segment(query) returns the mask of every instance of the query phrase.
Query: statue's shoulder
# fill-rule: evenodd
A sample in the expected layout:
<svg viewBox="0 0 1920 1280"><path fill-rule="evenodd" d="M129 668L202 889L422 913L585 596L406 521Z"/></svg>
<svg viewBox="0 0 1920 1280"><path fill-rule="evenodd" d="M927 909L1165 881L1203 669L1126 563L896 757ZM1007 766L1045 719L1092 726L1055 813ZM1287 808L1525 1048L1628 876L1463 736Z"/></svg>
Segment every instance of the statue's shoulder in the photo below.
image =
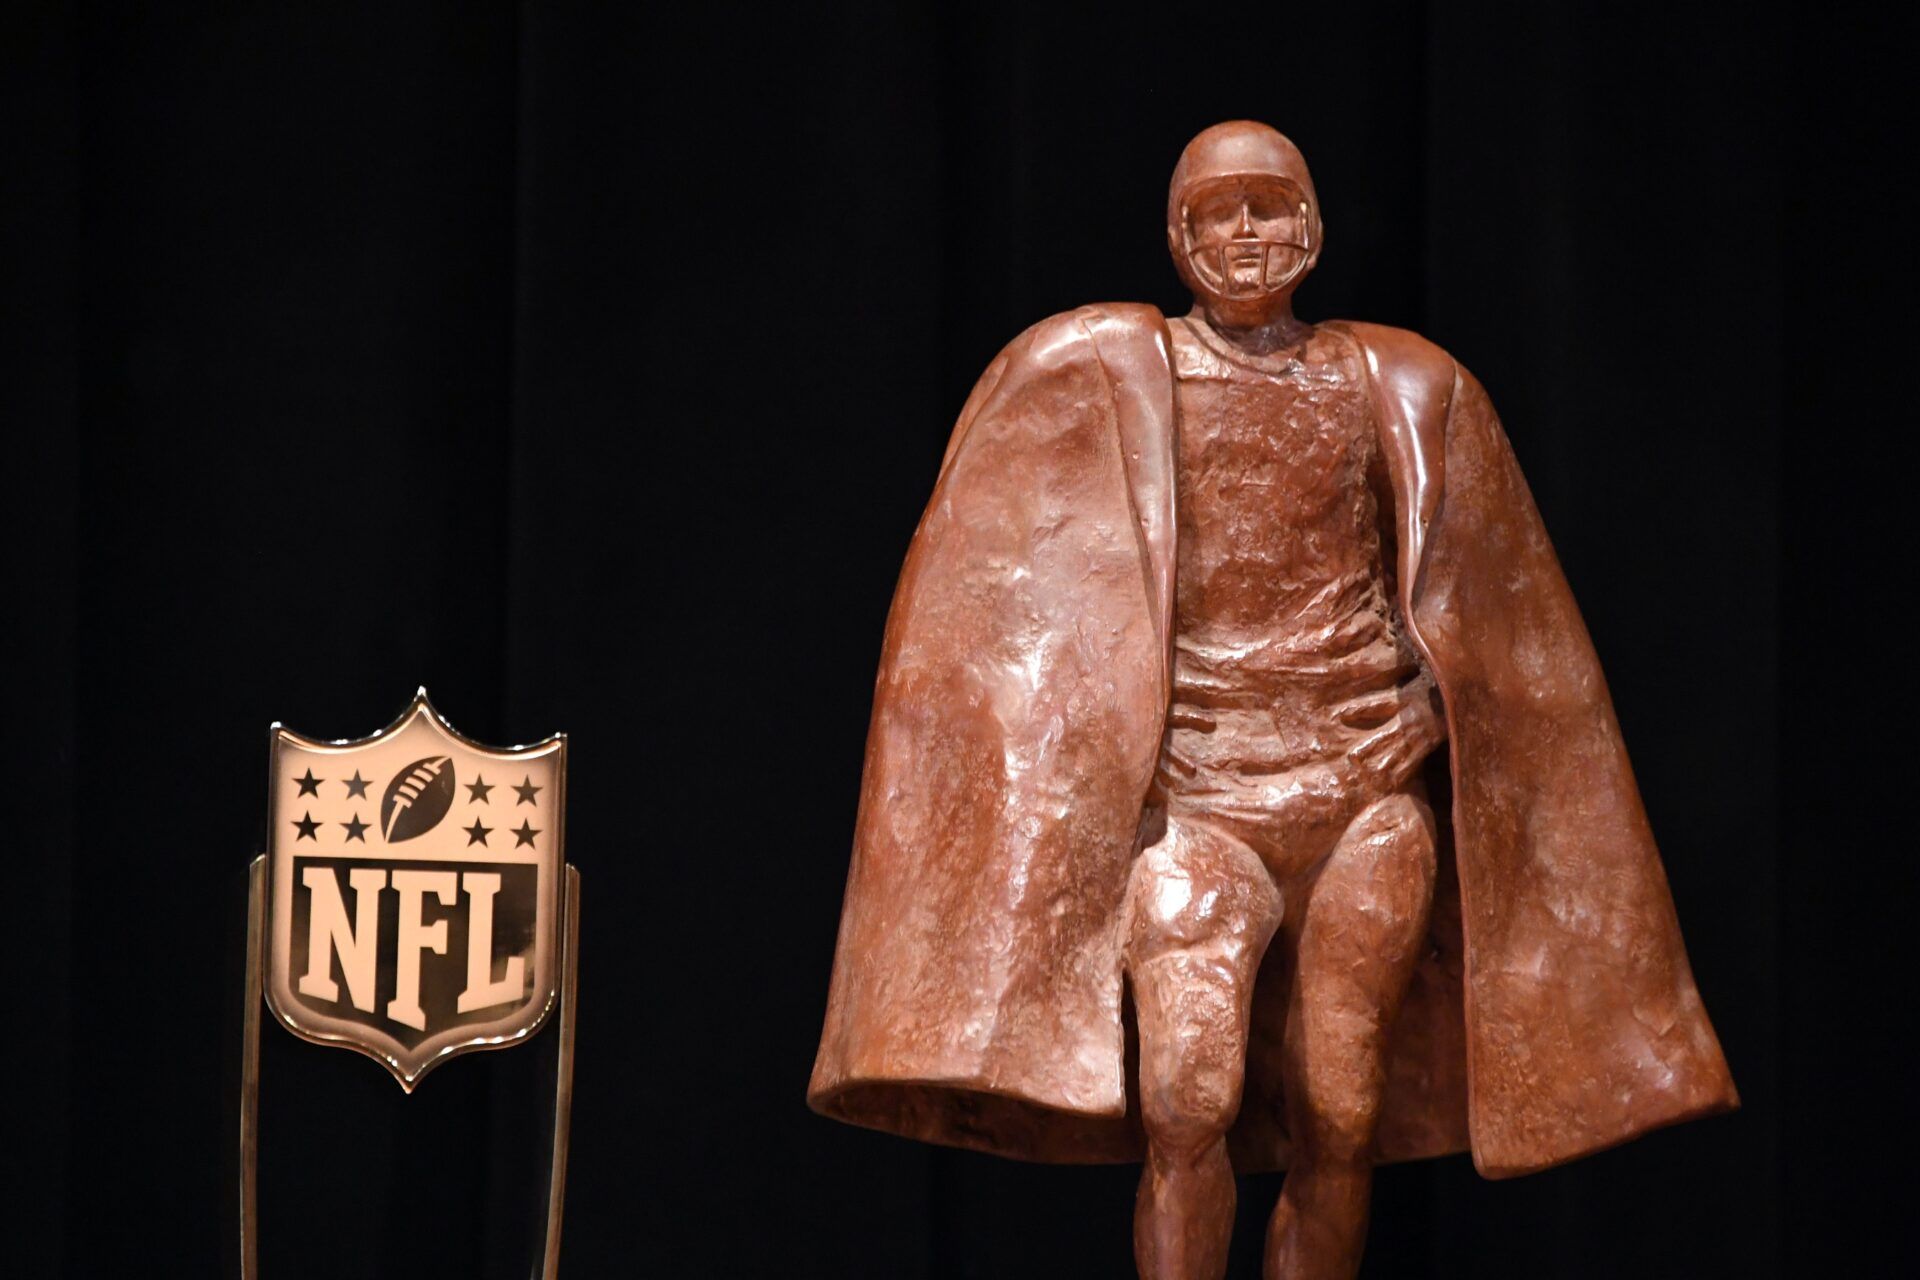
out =
<svg viewBox="0 0 1920 1280"><path fill-rule="evenodd" d="M1353 321L1331 321L1320 324L1319 329L1343 334L1356 344L1373 378L1392 386L1424 386L1444 395L1451 390L1457 367L1452 356L1437 344L1412 331L1387 325Z"/></svg>
<svg viewBox="0 0 1920 1280"><path fill-rule="evenodd" d="M1445 432L1465 373L1443 348L1410 330L1369 323L1340 321L1323 324L1320 329L1345 333L1358 349L1382 427L1391 435L1409 435L1408 444L1435 458L1444 448Z"/></svg>
<svg viewBox="0 0 1920 1280"><path fill-rule="evenodd" d="M1104 387L1111 396L1127 392L1152 404L1165 401L1162 417L1171 417L1171 358L1165 318L1155 306L1136 303L1096 303L1059 313L1027 327L1001 350L976 382L951 435L942 468L944 473L976 420L993 405L1008 405L1055 385L1059 379L1084 380Z"/></svg>
<svg viewBox="0 0 1920 1280"><path fill-rule="evenodd" d="M1113 302L1089 304L1076 309L1072 314L1089 327L1101 328L1117 333L1123 332L1149 335L1156 332L1165 333L1166 321L1162 312L1152 304Z"/></svg>
<svg viewBox="0 0 1920 1280"><path fill-rule="evenodd" d="M1128 363L1157 351L1163 364L1168 342L1166 320L1158 308L1144 303L1092 303L1050 316L1029 327L1009 344L1004 354L1013 359L1045 366L1093 357L1108 365L1117 360Z"/></svg>

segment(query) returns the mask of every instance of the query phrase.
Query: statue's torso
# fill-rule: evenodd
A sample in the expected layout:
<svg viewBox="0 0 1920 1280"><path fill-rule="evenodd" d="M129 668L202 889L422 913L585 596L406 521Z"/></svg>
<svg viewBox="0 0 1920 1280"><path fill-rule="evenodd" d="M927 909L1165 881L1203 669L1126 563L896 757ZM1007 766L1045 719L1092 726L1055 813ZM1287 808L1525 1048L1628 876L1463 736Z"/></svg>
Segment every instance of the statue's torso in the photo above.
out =
<svg viewBox="0 0 1920 1280"><path fill-rule="evenodd" d="M1301 794L1327 785L1330 770L1363 738L1387 726L1404 699L1427 696L1424 676L1398 615L1387 533L1392 501L1358 350L1338 331L1324 330L1269 358L1246 357L1197 322L1172 321L1178 431L1174 691L1156 791L1174 807L1226 822L1275 865L1322 841L1301 828L1313 826L1320 808L1341 812L1371 797L1353 795L1338 805L1302 809Z"/></svg>

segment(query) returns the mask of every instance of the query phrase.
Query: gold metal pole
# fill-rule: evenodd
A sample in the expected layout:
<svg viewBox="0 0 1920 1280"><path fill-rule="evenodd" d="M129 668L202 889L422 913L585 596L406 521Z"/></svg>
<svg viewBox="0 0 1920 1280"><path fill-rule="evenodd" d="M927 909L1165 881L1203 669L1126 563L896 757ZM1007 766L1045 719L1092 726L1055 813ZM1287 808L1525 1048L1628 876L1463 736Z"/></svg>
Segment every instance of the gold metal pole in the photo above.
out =
<svg viewBox="0 0 1920 1280"><path fill-rule="evenodd" d="M260 1014L262 1003L266 860L263 854L252 862L249 873L249 900L244 987L243 1050L239 1127L240 1203L240 1268L242 1280L258 1280L257 1162L258 1148L258 1097Z"/></svg>
<svg viewBox="0 0 1920 1280"><path fill-rule="evenodd" d="M571 864L566 866L566 891L563 950L554 1107L552 1154L549 1185L543 1280L558 1280L559 1260L572 1101L578 965L579 874Z"/></svg>

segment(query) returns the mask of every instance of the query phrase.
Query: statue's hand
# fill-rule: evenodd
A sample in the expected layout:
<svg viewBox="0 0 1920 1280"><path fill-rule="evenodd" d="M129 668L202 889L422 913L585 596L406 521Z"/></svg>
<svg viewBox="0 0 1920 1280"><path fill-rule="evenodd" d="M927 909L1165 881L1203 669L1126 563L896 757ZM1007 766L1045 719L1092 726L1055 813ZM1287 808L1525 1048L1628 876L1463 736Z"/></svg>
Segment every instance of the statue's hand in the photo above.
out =
<svg viewBox="0 0 1920 1280"><path fill-rule="evenodd" d="M1347 751L1348 762L1365 773L1375 795L1399 790L1433 750L1446 740L1446 725L1431 685L1423 679L1405 688L1405 694L1393 715Z"/></svg>

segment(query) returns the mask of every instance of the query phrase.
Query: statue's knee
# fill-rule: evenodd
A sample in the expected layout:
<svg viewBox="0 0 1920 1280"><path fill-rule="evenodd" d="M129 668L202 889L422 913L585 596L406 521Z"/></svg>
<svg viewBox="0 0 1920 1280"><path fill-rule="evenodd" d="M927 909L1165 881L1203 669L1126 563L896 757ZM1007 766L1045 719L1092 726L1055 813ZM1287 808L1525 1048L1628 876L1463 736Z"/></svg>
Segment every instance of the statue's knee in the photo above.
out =
<svg viewBox="0 0 1920 1280"><path fill-rule="evenodd" d="M1346 1090L1332 1097L1317 1099L1313 1115L1309 1123L1305 1146L1310 1157L1336 1163L1355 1163L1369 1158L1380 1115L1381 1099L1378 1094L1368 1094L1358 1090Z"/></svg>
<svg viewBox="0 0 1920 1280"><path fill-rule="evenodd" d="M1196 1156L1225 1135L1237 1115L1241 1096L1242 1075L1238 1063L1231 1069L1208 1063L1185 1071L1148 1079L1144 1070L1141 1085L1142 1119L1150 1142L1160 1153L1178 1156Z"/></svg>
<svg viewBox="0 0 1920 1280"><path fill-rule="evenodd" d="M1238 1114L1247 1054L1249 1004L1246 987L1253 975L1237 975L1208 954L1180 951L1162 955L1136 967L1131 979L1139 1036L1138 1075L1142 1117L1149 1136L1160 1150L1194 1154L1225 1132Z"/></svg>

